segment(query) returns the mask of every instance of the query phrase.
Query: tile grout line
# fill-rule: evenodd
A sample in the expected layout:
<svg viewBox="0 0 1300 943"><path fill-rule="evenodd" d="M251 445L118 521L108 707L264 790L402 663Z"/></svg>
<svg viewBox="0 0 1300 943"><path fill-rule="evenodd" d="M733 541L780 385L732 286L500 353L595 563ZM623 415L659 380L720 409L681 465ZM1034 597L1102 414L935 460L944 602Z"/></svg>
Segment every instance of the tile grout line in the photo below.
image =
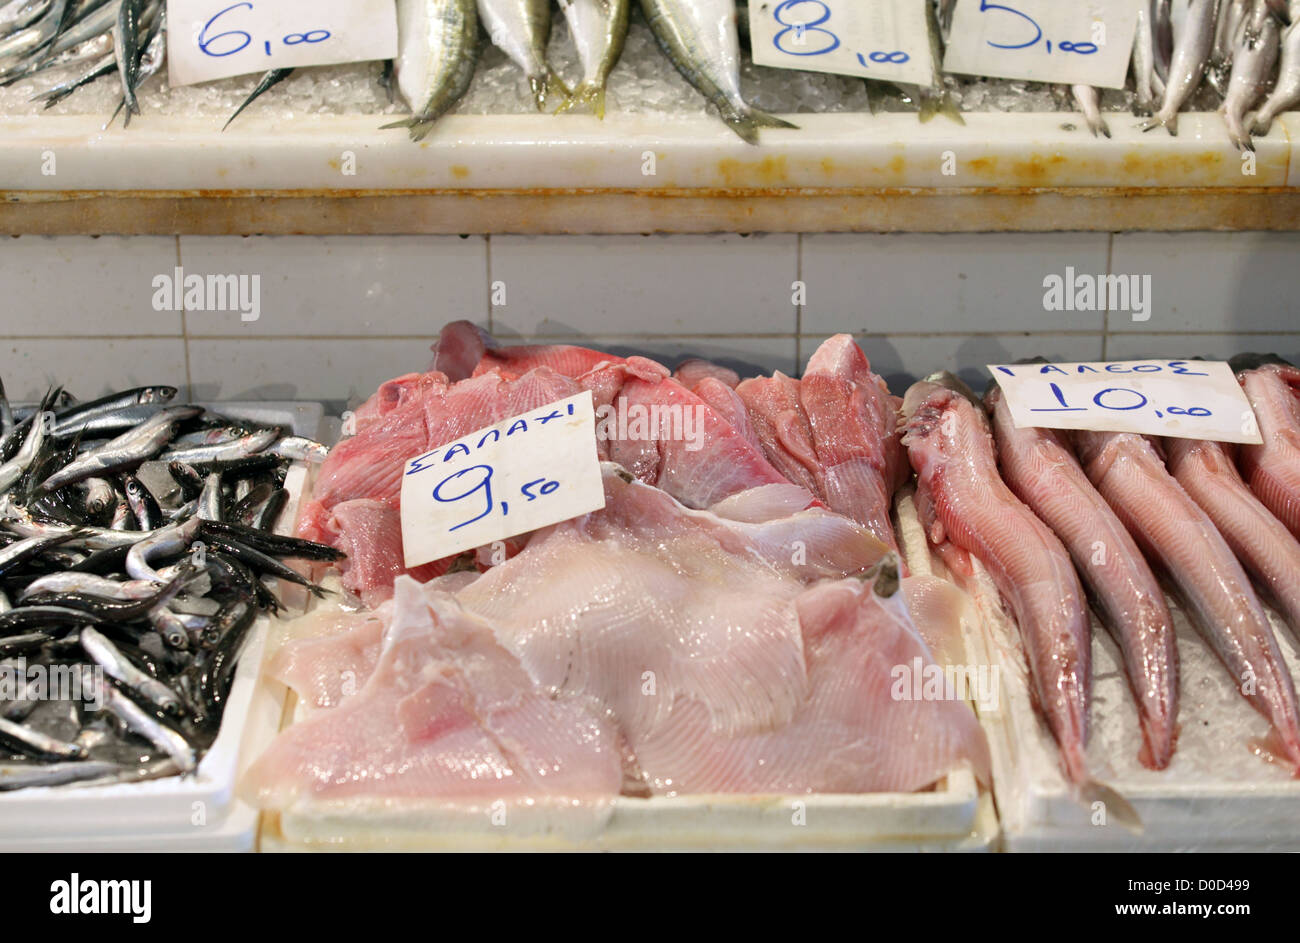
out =
<svg viewBox="0 0 1300 943"><path fill-rule="evenodd" d="M798 376L802 362L802 314L803 304L795 304L795 358L793 374ZM803 283L802 269L803 253L803 233L796 233L795 257L796 267L796 280L801 292L801 300L806 302L806 287Z"/></svg>
<svg viewBox="0 0 1300 943"><path fill-rule="evenodd" d="M1103 324L1101 358L1103 362L1107 361L1110 335L1110 311L1102 311ZM1114 274L1114 249L1115 233L1108 233L1106 272L1107 276Z"/></svg>
<svg viewBox="0 0 1300 943"><path fill-rule="evenodd" d="M183 346L184 366L188 400L192 400L194 395L191 367L191 356L186 311L186 306L182 302L180 312L182 332L181 333ZM180 235L176 235L175 239L176 243L176 264L178 269L183 269ZM182 292L182 300L185 294Z"/></svg>
<svg viewBox="0 0 1300 943"><path fill-rule="evenodd" d="M492 333L494 329L492 297L493 298L491 261L491 238L490 233L483 236L485 247L485 265L488 332Z"/></svg>

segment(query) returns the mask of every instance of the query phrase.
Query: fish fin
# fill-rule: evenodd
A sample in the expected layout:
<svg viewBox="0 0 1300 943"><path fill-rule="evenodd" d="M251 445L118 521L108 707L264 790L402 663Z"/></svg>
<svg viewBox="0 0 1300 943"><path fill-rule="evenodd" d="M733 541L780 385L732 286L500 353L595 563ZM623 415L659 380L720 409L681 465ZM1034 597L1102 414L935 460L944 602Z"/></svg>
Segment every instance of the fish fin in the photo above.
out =
<svg viewBox="0 0 1300 943"><path fill-rule="evenodd" d="M734 132L749 144L755 145L759 144L758 133L760 128L780 128L797 129L798 126L768 113L746 106L744 111L727 109L722 112L722 119Z"/></svg>
<svg viewBox="0 0 1300 943"><path fill-rule="evenodd" d="M545 111L549 100L555 97L569 98L571 91L555 72L548 67L545 72L534 76L529 76L529 83L539 112Z"/></svg>
<svg viewBox="0 0 1300 943"><path fill-rule="evenodd" d="M1150 131L1158 127L1165 127L1171 136L1177 136L1177 113L1168 119L1162 118L1158 112L1156 115L1139 125L1139 130L1146 132Z"/></svg>
<svg viewBox="0 0 1300 943"><path fill-rule="evenodd" d="M603 84L583 82L575 88L572 94L555 110L555 114L566 112L578 106L590 106L596 117L603 120L605 112L605 100L606 90Z"/></svg>
<svg viewBox="0 0 1300 943"><path fill-rule="evenodd" d="M1272 116L1261 111L1254 114L1248 122L1248 127L1253 135L1263 137L1269 135L1273 121Z"/></svg>
<svg viewBox="0 0 1300 943"><path fill-rule="evenodd" d="M1099 781L1089 779L1077 785L1074 790L1076 798L1083 804L1091 808L1097 803L1102 803L1107 825L1112 821L1122 826L1137 836L1143 833L1144 827L1140 817L1129 801L1113 788Z"/></svg>
<svg viewBox="0 0 1300 943"><path fill-rule="evenodd" d="M413 141L420 141L426 136L435 124L437 119L419 115L382 125L380 129L408 128L410 132L410 136Z"/></svg>

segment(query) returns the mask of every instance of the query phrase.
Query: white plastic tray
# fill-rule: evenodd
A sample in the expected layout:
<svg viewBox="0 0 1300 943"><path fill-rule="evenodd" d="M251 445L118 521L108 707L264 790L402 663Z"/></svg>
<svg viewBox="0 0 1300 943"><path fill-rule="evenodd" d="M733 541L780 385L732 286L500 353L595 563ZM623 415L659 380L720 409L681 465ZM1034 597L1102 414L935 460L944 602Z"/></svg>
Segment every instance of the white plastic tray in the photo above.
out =
<svg viewBox="0 0 1300 943"><path fill-rule="evenodd" d="M971 772L963 767L928 792L788 796L712 795L615 799L603 824L586 832L563 831L543 817L539 827L495 828L481 811L468 813L436 801L333 803L306 801L290 812L265 815L259 850L281 852L395 850L499 851L760 851L991 851L997 843L998 827L991 793L979 787ZM302 710L291 693L285 710L286 726L302 717Z"/></svg>
<svg viewBox="0 0 1300 943"><path fill-rule="evenodd" d="M256 620L238 666L219 734L194 775L110 786L64 786L0 792L0 851L47 850L251 850L255 843L257 813L234 798L234 786L239 772L273 738L281 717L281 701L257 680L271 617L263 615ZM320 404L288 402L232 403L203 404L228 415L291 427L296 434L315 436L324 410ZM287 533L294 520L308 469L297 463L291 467L284 482L291 495L276 531Z"/></svg>
<svg viewBox="0 0 1300 943"><path fill-rule="evenodd" d="M1074 799L1061 773L1055 741L1031 703L1025 664L1015 622L1005 612L989 573L975 560L975 603L982 617L982 630L967 641L975 663L998 666L1001 689L997 709L979 712L992 754L995 793L1005 851L1300 851L1300 783L1282 767L1267 763L1247 750L1247 741L1267 735L1268 724L1232 687L1231 679L1189 622L1181 608L1171 601L1180 657L1180 735L1173 761L1165 771L1145 770L1136 759L1141 742L1135 703L1129 692L1117 645L1093 616L1093 690L1088 757L1093 776L1120 792L1137 810L1144 828L1139 835L1110 819L1103 825L1093 823L1093 811ZM1277 638L1293 677L1300 677L1295 636L1271 613Z"/></svg>

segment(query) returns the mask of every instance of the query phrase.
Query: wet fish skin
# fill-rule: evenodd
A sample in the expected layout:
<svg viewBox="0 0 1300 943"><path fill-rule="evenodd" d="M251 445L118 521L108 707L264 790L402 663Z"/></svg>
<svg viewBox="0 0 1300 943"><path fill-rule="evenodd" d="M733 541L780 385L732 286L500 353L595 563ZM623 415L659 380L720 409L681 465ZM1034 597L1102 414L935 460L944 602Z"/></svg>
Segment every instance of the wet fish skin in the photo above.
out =
<svg viewBox="0 0 1300 943"><path fill-rule="evenodd" d="M1254 411L1263 443L1241 445L1239 452L1239 463L1244 479L1263 504L1300 540L1300 369L1284 363L1264 363L1258 366L1243 367L1241 359L1235 358L1231 362Z"/></svg>
<svg viewBox="0 0 1300 943"><path fill-rule="evenodd" d="M793 124L753 108L742 98L739 81L740 55L733 3L729 0L641 0L641 8L660 46L678 71L710 102L717 107L724 122L748 144L757 144L759 128L796 128Z"/></svg>
<svg viewBox="0 0 1300 943"><path fill-rule="evenodd" d="M904 399L905 432L903 441L917 476L918 507L930 541L937 546L948 541L982 561L1016 617L1028 661L1037 702L1058 745L1066 778L1080 788L1092 784L1085 757L1091 685L1091 630L1083 591L1064 545L1006 486L998 474L991 433L983 409L953 387L954 379L931 378L912 385Z"/></svg>
<svg viewBox="0 0 1300 943"><path fill-rule="evenodd" d="M1142 549L1149 562L1177 589L1196 625L1249 702L1273 724L1284 754L1293 764L1300 764L1300 717L1293 682L1281 654L1269 620L1242 566L1211 520L1168 471L1154 444L1145 437L1130 433L1076 432L1075 445L1085 472Z"/></svg>
<svg viewBox="0 0 1300 943"><path fill-rule="evenodd" d="M1218 0L1191 0L1182 33L1175 44L1169 70L1164 98L1160 109L1152 118L1140 126L1145 132L1162 125L1172 134L1176 136L1178 112L1201 83L1214 44Z"/></svg>
<svg viewBox="0 0 1300 943"><path fill-rule="evenodd" d="M114 30L114 56L122 85L127 116L140 113L135 94L139 64L139 28L145 5L145 0L121 0Z"/></svg>
<svg viewBox="0 0 1300 943"><path fill-rule="evenodd" d="M1274 120L1279 114L1295 108L1300 102L1300 19L1288 27L1282 37L1276 84L1252 120L1251 128L1255 135L1267 135Z"/></svg>
<svg viewBox="0 0 1300 943"><path fill-rule="evenodd" d="M1216 442L1170 438L1162 441L1170 472L1215 524L1238 559L1254 578L1264 597L1272 601L1294 633L1300 639L1300 542L1250 491L1241 477L1230 454L1230 448Z"/></svg>
<svg viewBox="0 0 1300 943"><path fill-rule="evenodd" d="M546 62L546 48L550 33L550 0L477 0L478 12L492 42L523 70L529 82L538 110L543 112L553 96L568 98L569 90Z"/></svg>
<svg viewBox="0 0 1300 943"><path fill-rule="evenodd" d="M560 7L569 23L583 69L583 79L570 96L557 110L557 114L579 105L590 106L598 117L603 119L605 110L605 90L608 79L622 52L628 29L631 0L559 0Z"/></svg>
<svg viewBox="0 0 1300 943"><path fill-rule="evenodd" d="M1249 16L1242 26L1234 47L1232 67L1226 96L1220 110L1227 124L1230 137L1239 150L1255 151L1246 122L1246 113L1259 99L1272 78L1280 50L1281 28L1262 0L1256 0Z"/></svg>
<svg viewBox="0 0 1300 943"><path fill-rule="evenodd" d="M1155 99L1164 95L1164 83L1156 68L1155 40L1152 3L1148 0L1138 3L1138 16L1132 63L1135 85L1134 114L1140 117L1148 117L1153 113Z"/></svg>
<svg viewBox="0 0 1300 943"><path fill-rule="evenodd" d="M176 461L192 464L199 462L228 460L248 457L261 452L282 437L279 429L263 429L237 438L220 442L176 448L170 448L158 456L158 460L168 462Z"/></svg>
<svg viewBox="0 0 1300 943"><path fill-rule="evenodd" d="M198 766L198 760L194 748L180 733L151 716L138 705L112 685L95 680L101 688L103 709L119 719L128 730L143 737L169 755L176 763L182 774L190 773ZM82 676L95 677L86 667Z"/></svg>

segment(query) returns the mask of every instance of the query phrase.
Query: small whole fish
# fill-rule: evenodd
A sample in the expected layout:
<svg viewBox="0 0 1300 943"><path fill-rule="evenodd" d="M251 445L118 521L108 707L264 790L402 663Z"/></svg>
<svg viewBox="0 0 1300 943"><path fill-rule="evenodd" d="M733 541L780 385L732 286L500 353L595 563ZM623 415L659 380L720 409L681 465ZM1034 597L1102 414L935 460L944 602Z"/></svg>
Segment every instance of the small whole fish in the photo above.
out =
<svg viewBox="0 0 1300 943"><path fill-rule="evenodd" d="M641 8L661 47L677 69L719 112L724 122L748 144L757 144L759 128L797 128L793 124L752 107L742 97L739 78L740 54L733 0L641 0Z"/></svg>
<svg viewBox="0 0 1300 943"><path fill-rule="evenodd" d="M1048 527L1006 487L998 473L992 437L984 410L961 381L951 375L937 374L910 387L904 399L905 432L903 442L917 477L916 505L930 542L937 547L949 544L981 560L1015 616L1027 658L1035 699L1059 748L1064 776L1085 801L1104 800L1115 817L1136 822L1136 815L1122 797L1092 779L1085 756L1091 688L1091 629L1084 593L1066 549Z"/></svg>
<svg viewBox="0 0 1300 943"><path fill-rule="evenodd" d="M560 7L569 24L583 70L582 80L573 93L557 110L563 112L579 105L591 107L597 117L603 118L605 110L605 90L608 79L622 52L627 35L631 0L559 0Z"/></svg>
<svg viewBox="0 0 1300 943"><path fill-rule="evenodd" d="M146 739L165 752L175 761L182 774L192 772L199 763L194 748L180 733L151 716L133 701L110 684L104 684L95 679L89 668L83 668L83 677L88 675L102 691L104 710L112 714L130 731ZM83 690L87 682L83 680Z"/></svg>
<svg viewBox="0 0 1300 943"><path fill-rule="evenodd" d="M1267 135L1274 120L1279 114L1295 108L1300 102L1300 21L1295 21L1287 28L1282 38L1277 83L1252 120L1252 132L1257 135Z"/></svg>
<svg viewBox="0 0 1300 943"><path fill-rule="evenodd" d="M503 51L526 74L538 111L545 111L549 102L557 98L568 98L569 90L546 62L546 48L550 33L550 0L477 0L478 11L492 43Z"/></svg>
<svg viewBox="0 0 1300 943"><path fill-rule="evenodd" d="M1177 114L1202 81L1214 45L1218 0L1190 0L1185 23L1175 43L1169 69L1164 98L1160 109L1151 119L1141 125L1142 130L1150 130L1159 126L1165 126L1171 134L1177 134Z"/></svg>
<svg viewBox="0 0 1300 943"><path fill-rule="evenodd" d="M1133 433L1079 431L1074 435L1079 459L1088 476L1156 568L1175 586L1199 630L1227 669L1242 694L1273 726L1280 744L1274 749L1293 764L1300 765L1300 714L1292 681L1266 614L1236 556L1209 517L1170 474L1151 440Z"/></svg>
<svg viewBox="0 0 1300 943"><path fill-rule="evenodd" d="M267 91L289 78L295 70L291 68L270 69L264 74L252 91L231 115L222 128L223 133L242 112Z"/></svg>
<svg viewBox="0 0 1300 943"><path fill-rule="evenodd" d="M158 461L192 464L199 462L229 460L248 457L261 452L282 437L279 429L263 429L240 437L214 443L187 446L179 448L170 448L158 457Z"/></svg>
<svg viewBox="0 0 1300 943"><path fill-rule="evenodd" d="M413 113L412 117L386 126L409 128L412 140L424 138L436 121L463 97L473 78L479 52L478 17L474 0L397 0L399 52L394 64L394 74L397 86Z"/></svg>
<svg viewBox="0 0 1300 943"><path fill-rule="evenodd" d="M121 0L118 10L117 22L114 31L114 55L123 90L123 98L128 122L131 115L140 113L135 92L138 85L138 75L140 56L139 43L140 23L147 0Z"/></svg>
<svg viewBox="0 0 1300 943"><path fill-rule="evenodd" d="M1300 369L1275 358L1244 355L1230 361L1254 411L1263 443L1241 445L1239 461L1243 476L1252 491L1275 516L1296 536L1300 539Z"/></svg>
<svg viewBox="0 0 1300 943"><path fill-rule="evenodd" d="M1131 690L1136 700L1143 737L1142 764L1153 769L1165 769L1173 756L1178 712L1178 658L1175 629L1162 589L1127 530L1089 480L1060 434L1050 429L1016 428L1002 391L994 385L986 397L991 412L1002 477L1011 490L1057 535L1066 547L1100 617L1120 645Z"/></svg>
<svg viewBox="0 0 1300 943"><path fill-rule="evenodd" d="M1163 441L1169 470L1184 489L1211 519L1238 559L1252 575L1266 598L1275 604L1294 633L1300 638L1300 542L1247 488L1229 454L1229 448L1217 442L1170 438Z"/></svg>
<svg viewBox="0 0 1300 943"><path fill-rule="evenodd" d="M1155 42L1152 5L1148 0L1138 3L1138 15L1132 63L1135 85L1134 114L1140 117L1149 117L1154 111L1155 99L1164 95L1164 83L1156 68Z"/></svg>
<svg viewBox="0 0 1300 943"><path fill-rule="evenodd" d="M86 627L80 633L80 644L89 656L109 675L135 691L164 712L179 715L183 709L181 700L172 689L135 666L101 633L91 627Z"/></svg>
<svg viewBox="0 0 1300 943"><path fill-rule="evenodd" d="M177 406L165 408L131 430L88 452L44 481L38 490L50 492L90 477L98 477L108 472L132 468L159 454L174 435L178 423L201 414L203 408L194 406Z"/></svg>
<svg viewBox="0 0 1300 943"><path fill-rule="evenodd" d="M1260 98L1271 81L1280 50L1281 28L1262 0L1256 0L1249 15L1241 27L1236 41L1227 93L1220 110L1227 124L1230 137L1239 150L1254 151L1250 133L1246 125L1246 113Z"/></svg>
<svg viewBox="0 0 1300 943"><path fill-rule="evenodd" d="M86 750L79 745L59 740L0 716L0 743L25 754L40 758L50 758L58 760L80 759L86 756Z"/></svg>

